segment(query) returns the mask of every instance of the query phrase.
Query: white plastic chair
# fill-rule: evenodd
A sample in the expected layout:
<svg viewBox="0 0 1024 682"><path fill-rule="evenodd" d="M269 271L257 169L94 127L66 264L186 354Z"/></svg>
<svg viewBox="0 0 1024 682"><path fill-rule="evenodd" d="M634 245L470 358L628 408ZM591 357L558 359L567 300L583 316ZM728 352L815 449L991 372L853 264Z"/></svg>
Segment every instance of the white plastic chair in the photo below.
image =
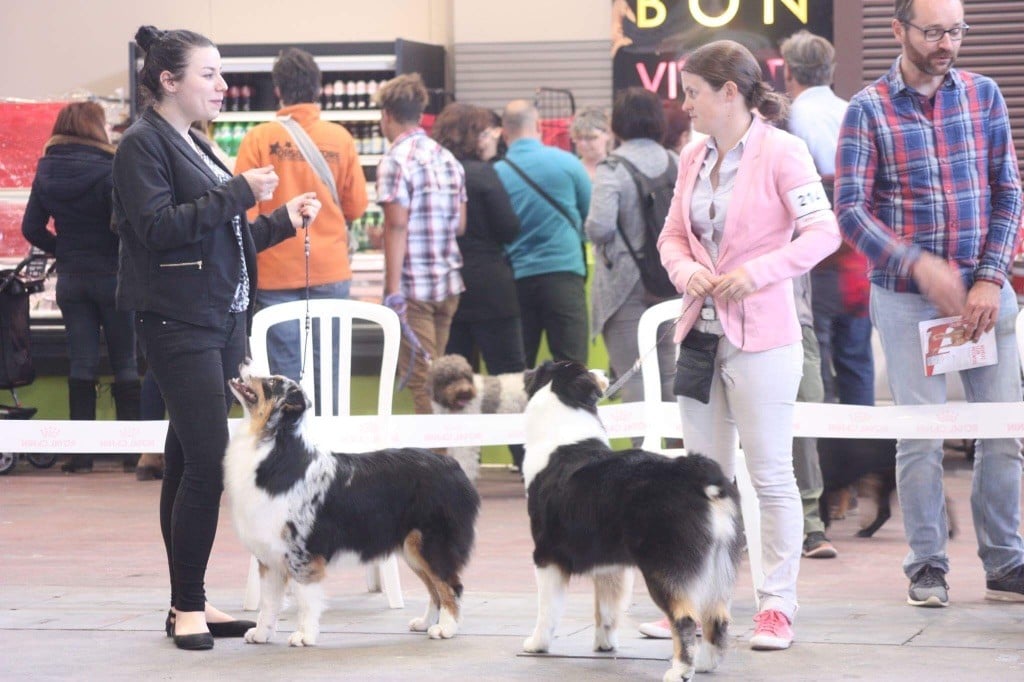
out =
<svg viewBox="0 0 1024 682"><path fill-rule="evenodd" d="M638 323L638 346L640 354L646 354L641 370L644 401L645 429L642 445L644 449L671 457L686 456L686 449L669 449L662 447L662 431L658 429L665 421L663 416L661 376L656 349L652 350L657 342L659 325L678 318L682 309L681 299L673 299L652 306L643 313ZM740 495L740 503L748 549L748 555L755 592L755 605L757 600L757 591L763 583L761 528L758 499L747 469L743 449L737 449L735 468L736 480Z"/></svg>
<svg viewBox="0 0 1024 682"><path fill-rule="evenodd" d="M376 414L387 417L392 411L392 400L401 337L400 320L393 310L380 305L345 299L314 299L309 301L309 313L314 330L319 321L319 370L314 378L313 348L315 339L309 338L305 373L300 383L307 395L313 400L315 384L321 388L321 400L314 408L316 416L347 416L351 414L351 396L353 320L362 320L374 323L380 327L384 338ZM298 322L300 326L300 344L305 335L304 326L307 302L302 300L271 306L260 311L254 317L250 344L254 372L268 372L267 335L270 328L284 322ZM392 554L382 561L367 567L367 584L369 591L383 591L391 608L402 608L404 604L396 557ZM259 578L257 560L252 557L243 605L244 610L257 610L259 601ZM338 368L333 366L333 320L338 320L339 351ZM335 392L337 395L337 411L333 409Z"/></svg>

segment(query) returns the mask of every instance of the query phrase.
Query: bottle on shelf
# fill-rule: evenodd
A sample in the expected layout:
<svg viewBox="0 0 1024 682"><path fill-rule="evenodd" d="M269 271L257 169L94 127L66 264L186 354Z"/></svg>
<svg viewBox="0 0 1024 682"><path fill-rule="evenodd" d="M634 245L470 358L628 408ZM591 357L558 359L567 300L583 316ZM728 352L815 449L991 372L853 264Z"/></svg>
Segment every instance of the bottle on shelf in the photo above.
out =
<svg viewBox="0 0 1024 682"><path fill-rule="evenodd" d="M227 93L226 110L233 111L239 111L240 88L236 85L231 85L228 89Z"/></svg>
<svg viewBox="0 0 1024 682"><path fill-rule="evenodd" d="M250 111L252 92L252 88L247 84L243 84L239 89L240 100L239 107L240 111Z"/></svg>
<svg viewBox="0 0 1024 682"><path fill-rule="evenodd" d="M367 82L367 108L372 109L377 109L378 105L376 101L376 95L379 88L377 81L371 80Z"/></svg>
<svg viewBox="0 0 1024 682"><path fill-rule="evenodd" d="M345 83L345 109L356 109L357 94L356 91L356 81L349 81Z"/></svg>
<svg viewBox="0 0 1024 682"><path fill-rule="evenodd" d="M366 81L360 80L355 82L355 98L356 102L354 108L359 109L367 109L367 86Z"/></svg>
<svg viewBox="0 0 1024 682"><path fill-rule="evenodd" d="M327 110L333 108L333 104L334 88L332 82L325 82L322 88L321 97L321 110Z"/></svg>
<svg viewBox="0 0 1024 682"><path fill-rule="evenodd" d="M345 84L342 80L338 79L334 81L334 92L333 109L340 109L344 108L343 103L344 105Z"/></svg>

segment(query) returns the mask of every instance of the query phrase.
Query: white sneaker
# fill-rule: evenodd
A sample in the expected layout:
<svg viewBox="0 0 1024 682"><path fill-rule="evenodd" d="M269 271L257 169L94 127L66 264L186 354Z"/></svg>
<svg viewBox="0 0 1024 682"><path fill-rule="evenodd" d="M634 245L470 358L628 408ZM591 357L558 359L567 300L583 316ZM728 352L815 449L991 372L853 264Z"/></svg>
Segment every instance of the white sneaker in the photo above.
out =
<svg viewBox="0 0 1024 682"><path fill-rule="evenodd" d="M662 620L643 623L639 626L639 632L649 638L662 639L672 639L672 634L669 622L667 618L660 619Z"/></svg>
<svg viewBox="0 0 1024 682"><path fill-rule="evenodd" d="M639 632L647 637L657 639L672 639L671 625L666 617L658 621L643 623L638 628ZM699 623L696 626L696 636L702 636L702 629Z"/></svg>

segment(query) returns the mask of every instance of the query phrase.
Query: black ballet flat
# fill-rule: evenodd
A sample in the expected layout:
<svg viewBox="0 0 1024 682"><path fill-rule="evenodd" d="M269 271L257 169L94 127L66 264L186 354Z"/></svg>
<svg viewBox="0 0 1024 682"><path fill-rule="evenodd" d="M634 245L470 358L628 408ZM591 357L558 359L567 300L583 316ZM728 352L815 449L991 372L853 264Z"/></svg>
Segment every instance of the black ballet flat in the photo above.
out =
<svg viewBox="0 0 1024 682"><path fill-rule="evenodd" d="M165 621L165 631L167 637L174 637L175 613L173 610L169 610L167 617Z"/></svg>
<svg viewBox="0 0 1024 682"><path fill-rule="evenodd" d="M185 635L174 635L173 638L176 647L183 650L208 650L213 648L214 644L213 636L208 632Z"/></svg>
<svg viewBox="0 0 1024 682"><path fill-rule="evenodd" d="M255 627L257 623L247 620L233 620L224 622L207 622L208 629L213 637L226 638L230 638L243 637L247 631Z"/></svg>

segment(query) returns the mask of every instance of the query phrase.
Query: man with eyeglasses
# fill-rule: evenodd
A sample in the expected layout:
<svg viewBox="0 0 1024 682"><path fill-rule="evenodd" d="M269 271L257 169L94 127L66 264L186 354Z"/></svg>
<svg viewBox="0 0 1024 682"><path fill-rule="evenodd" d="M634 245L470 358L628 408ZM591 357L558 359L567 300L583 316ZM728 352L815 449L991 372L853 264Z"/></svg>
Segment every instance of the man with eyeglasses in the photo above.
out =
<svg viewBox="0 0 1024 682"><path fill-rule="evenodd" d="M852 98L842 125L837 155L836 210L842 234L871 261L870 316L880 335L893 397L897 405L946 403L946 377L925 375L918 322L945 316L962 315L966 333L973 339L994 328L999 363L960 371L968 402L1016 402L1022 399L1018 356L1014 328L1017 304L1008 275L1022 211L1020 180L1005 101L997 85L985 76L953 68L967 28L962 0L896 0L892 28L903 50L889 72ZM1020 534L1021 457L1018 439L978 439L970 503L990 600L1024 602L1024 542ZM899 439L897 449L897 484L910 551L902 565L910 581L907 602L913 606L939 607L948 605L948 530L942 480L942 439Z"/></svg>

